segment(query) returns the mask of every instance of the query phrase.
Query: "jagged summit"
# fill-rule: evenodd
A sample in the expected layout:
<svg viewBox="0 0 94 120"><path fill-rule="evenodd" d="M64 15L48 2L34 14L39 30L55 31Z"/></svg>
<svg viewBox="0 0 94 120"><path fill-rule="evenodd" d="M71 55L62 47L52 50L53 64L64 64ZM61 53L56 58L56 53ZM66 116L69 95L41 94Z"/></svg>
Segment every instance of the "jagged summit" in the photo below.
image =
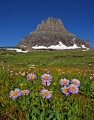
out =
<svg viewBox="0 0 94 120"><path fill-rule="evenodd" d="M56 32L61 31L65 31L64 25L63 24L61 20L59 19L55 19L51 17L50 16L47 20L43 20L41 25L40 23L37 27L37 30L40 31L42 30L47 31L58 31Z"/></svg>
<svg viewBox="0 0 94 120"><path fill-rule="evenodd" d="M85 40L81 40L81 39L77 37L73 34L66 30L61 20L59 19L57 19L50 17L46 20L43 20L41 24L38 24L37 28L35 29L37 30L35 30L22 39L17 45L17 47L19 47L26 46L28 50L34 48L34 46L41 46L50 47L52 45L58 45L59 43L60 42L66 46L73 46L74 44L78 46L79 47L81 47L83 45L86 47L90 47L90 45L89 41Z"/></svg>

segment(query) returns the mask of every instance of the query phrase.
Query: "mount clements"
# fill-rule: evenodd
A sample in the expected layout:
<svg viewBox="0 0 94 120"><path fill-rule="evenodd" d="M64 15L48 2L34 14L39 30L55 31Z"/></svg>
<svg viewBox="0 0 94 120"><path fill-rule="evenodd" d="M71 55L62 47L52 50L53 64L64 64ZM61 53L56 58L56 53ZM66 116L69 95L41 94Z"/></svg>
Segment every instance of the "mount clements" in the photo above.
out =
<svg viewBox="0 0 94 120"><path fill-rule="evenodd" d="M41 49L67 49L84 48L91 48L90 43L88 40L83 40L77 37L73 34L66 30L61 20L59 19L57 19L50 17L46 20L43 20L41 24L38 24L37 29L32 32L23 38L16 46L16 47L25 48L30 51L33 49L38 49L36 48Z"/></svg>

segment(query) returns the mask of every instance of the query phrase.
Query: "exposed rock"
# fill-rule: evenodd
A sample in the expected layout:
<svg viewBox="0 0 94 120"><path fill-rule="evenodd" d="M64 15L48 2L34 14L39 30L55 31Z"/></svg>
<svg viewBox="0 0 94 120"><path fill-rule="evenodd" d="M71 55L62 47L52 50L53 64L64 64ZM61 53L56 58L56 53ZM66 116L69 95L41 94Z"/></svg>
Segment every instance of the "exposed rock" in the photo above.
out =
<svg viewBox="0 0 94 120"><path fill-rule="evenodd" d="M88 47L90 48L90 44L88 40L81 40L81 39L77 37L73 34L66 30L61 20L59 19L55 19L51 17L50 17L46 20L42 21L42 23L38 25L36 30L32 32L22 39L17 45L17 47L27 46L27 50L28 48L30 51L30 46L32 50L32 47L37 45L38 46L44 46L48 47L52 45L56 45L60 42L62 42L64 45L69 46L73 46L75 44L79 47L81 47L81 45L85 45L83 46ZM29 45L29 49L28 47Z"/></svg>
<svg viewBox="0 0 94 120"><path fill-rule="evenodd" d="M46 20L42 21L42 24L39 24L37 27L37 31L52 31L59 32L66 31L60 19L56 19L49 17L48 20Z"/></svg>

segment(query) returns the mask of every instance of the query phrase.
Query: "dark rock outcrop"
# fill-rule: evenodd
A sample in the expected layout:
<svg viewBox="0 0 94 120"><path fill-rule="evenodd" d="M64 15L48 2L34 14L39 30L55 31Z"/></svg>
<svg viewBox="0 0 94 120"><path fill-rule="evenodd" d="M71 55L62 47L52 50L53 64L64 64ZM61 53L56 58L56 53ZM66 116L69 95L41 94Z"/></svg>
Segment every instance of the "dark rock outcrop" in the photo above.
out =
<svg viewBox="0 0 94 120"><path fill-rule="evenodd" d="M73 46L75 44L79 47L81 47L81 45L86 45L84 46L90 48L91 46L90 47L90 42L87 40L83 40L77 37L73 34L66 30L61 20L59 19L55 19L51 17L50 17L46 20L42 21L42 23L37 26L36 30L32 32L22 39L17 45L17 47L27 46L27 50L28 48L28 46L32 48L32 46L44 46L48 47L52 45L56 45L60 42L62 42L64 45L69 46Z"/></svg>

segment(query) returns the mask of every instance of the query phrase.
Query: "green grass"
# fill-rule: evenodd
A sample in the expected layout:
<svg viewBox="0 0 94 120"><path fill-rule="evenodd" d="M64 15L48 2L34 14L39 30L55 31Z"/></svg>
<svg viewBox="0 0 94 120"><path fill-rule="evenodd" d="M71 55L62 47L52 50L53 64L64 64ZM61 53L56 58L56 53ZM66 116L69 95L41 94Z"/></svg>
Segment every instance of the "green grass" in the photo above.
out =
<svg viewBox="0 0 94 120"><path fill-rule="evenodd" d="M73 50L69 51L70 50L58 51L33 51L30 53L17 53L13 51L7 51L5 50L0 52L0 95L1 93L0 104L1 108L0 109L1 117L0 115L0 120L93 120L94 116L94 78L90 80L90 76L94 73L94 52L93 50L89 51ZM74 78L76 78L80 80L81 84L79 88L79 92L76 94L72 94L66 97L61 91L61 87L59 83L59 82L61 78L65 78L70 80L70 81ZM21 96L15 99L10 98L9 95L10 91L16 89L14 88L18 88L22 90L27 89L31 92L26 96ZM45 73L49 73L53 76L52 77L51 85L46 87L41 84L41 75ZM52 97L49 99L44 99L41 95L40 93L43 88L45 88L52 92ZM27 79L27 74L32 72L37 76L35 80L33 82L28 80ZM24 72L25 72L25 77L20 74Z"/></svg>
<svg viewBox="0 0 94 120"><path fill-rule="evenodd" d="M31 65L40 66L62 66L60 65L64 66L69 65L73 66L78 65L83 66L81 65L88 66L86 65L91 64L93 63L94 65L94 53L93 49L92 51L84 51L74 50L68 51L70 50L66 50L62 51L33 51L30 53L25 53L27 54L22 53L10 52L5 52L0 55L0 62L4 62L4 63L9 65L10 64L22 66L27 66Z"/></svg>

